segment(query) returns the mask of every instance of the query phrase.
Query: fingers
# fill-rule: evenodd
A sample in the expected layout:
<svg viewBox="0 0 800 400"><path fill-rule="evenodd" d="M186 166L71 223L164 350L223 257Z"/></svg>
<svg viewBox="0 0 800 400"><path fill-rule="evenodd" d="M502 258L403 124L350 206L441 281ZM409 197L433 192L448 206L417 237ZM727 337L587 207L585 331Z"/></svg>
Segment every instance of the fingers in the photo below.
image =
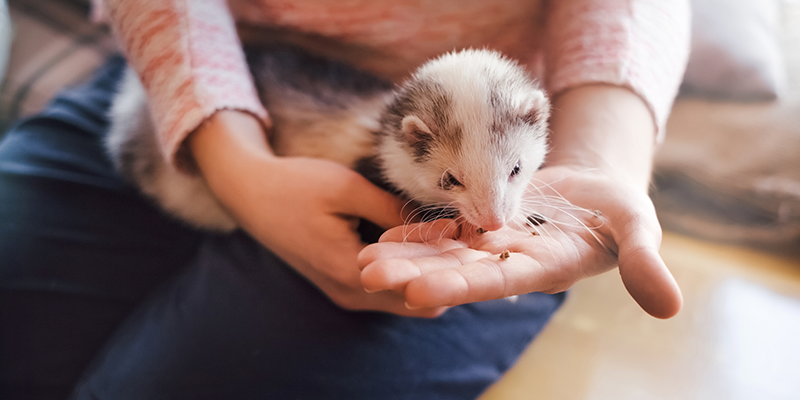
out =
<svg viewBox="0 0 800 400"><path fill-rule="evenodd" d="M453 219L441 219L430 222L417 223L400 226L388 230L380 237L380 242L405 242L428 243L436 244L445 239L454 239L458 237L460 233L460 227Z"/></svg>
<svg viewBox="0 0 800 400"><path fill-rule="evenodd" d="M465 259L459 257L458 249L465 249L467 244L453 239L457 236L458 226L451 220L441 220L432 222L399 226L391 229L382 235L379 242L365 247L358 255L358 265L361 270L361 283L369 293L384 290L402 291L406 283L428 271L461 265Z"/></svg>
<svg viewBox="0 0 800 400"><path fill-rule="evenodd" d="M445 251L441 248L418 243L381 243L370 246L360 255L359 264L362 268L361 283L368 291L389 290L404 295L407 305L412 308L426 308L448 306L500 298L533 291L538 287L545 292L552 288L539 263L522 253L511 253L507 256L466 248L462 243L454 241L454 247ZM390 253L396 258L381 258Z"/></svg>
<svg viewBox="0 0 800 400"><path fill-rule="evenodd" d="M628 186L617 186L612 193L604 197L605 201L595 202L596 207L603 211L605 222L599 232L607 232L612 240L604 241L612 254L616 254L620 275L627 290L637 303L648 313L657 318L670 318L680 310L682 303L680 289L658 253L661 240L661 229L652 202L646 194L634 187Z"/></svg>
<svg viewBox="0 0 800 400"><path fill-rule="evenodd" d="M383 235L380 242L364 249L359 256L362 285L369 291L389 291L404 296L406 305L413 309L426 309L500 298L533 291L552 293L565 290L578 280L604 272L618 264L621 277L629 293L646 312L658 318L670 318L678 312L682 304L681 293L674 279L658 254L661 230L649 198L632 188L609 185L608 180L588 179L589 185L571 186L570 198L583 207L602 210L604 222L594 234L588 234L580 227L560 226L557 234L549 237L546 246L542 237L533 239L527 234L518 247L510 245L517 242L490 239L514 238L507 232L498 232L491 236L478 236L482 241L467 240L457 224L447 219L391 229ZM506 258L496 253L499 247L517 251ZM596 195L597 190L584 190L583 186L598 187L605 196Z"/></svg>
<svg viewBox="0 0 800 400"><path fill-rule="evenodd" d="M405 298L397 292L385 291L377 293L369 293L365 291L360 281L360 271L354 267L353 262L357 253L349 250L347 244L340 244L335 251L326 251L330 256L319 262L315 268L306 269L304 275L325 293L327 297L341 308L354 311L378 311L413 317L431 318L441 315L447 307L424 307L409 309L405 304Z"/></svg>
<svg viewBox="0 0 800 400"><path fill-rule="evenodd" d="M448 251L466 248L464 243L444 237L451 224L436 221L431 223L400 226L389 230L383 235L378 243L370 245L360 252L358 258L358 265L361 270L361 283L368 292L389 290L401 292L409 281L420 276L425 272L435 269L452 267L461 264L454 254L447 255ZM428 245L428 238L435 240ZM442 262L443 259L450 262Z"/></svg>
<svg viewBox="0 0 800 400"><path fill-rule="evenodd" d="M439 316L446 311L449 307L424 307L410 308L406 306L405 299L399 294L394 292L366 293L362 290L350 291L339 296L329 297L340 307L352 311L375 311L386 312L402 316L424 318L434 318Z"/></svg>
<svg viewBox="0 0 800 400"><path fill-rule="evenodd" d="M464 264L459 267L434 271L410 282L405 289L404 293L407 305L411 307L430 307L446 305L450 306L472 302L503 298L513 295L536 291L542 277L540 265L525 255L513 252L508 258L501 258L501 255L492 255Z"/></svg>
<svg viewBox="0 0 800 400"><path fill-rule="evenodd" d="M486 252L479 251L466 248L462 242L450 241L436 247L418 243L380 243L369 246L359 255L358 265L362 268L361 283L367 291L372 292L386 290L401 292L410 281L439 270L453 268L475 261L486 256Z"/></svg>
<svg viewBox="0 0 800 400"><path fill-rule="evenodd" d="M385 229L392 228L403 224L402 210L405 203L404 201L372 184L366 179L357 174L353 173L341 189L340 197L335 197L340 212L347 215L354 216L366 219Z"/></svg>

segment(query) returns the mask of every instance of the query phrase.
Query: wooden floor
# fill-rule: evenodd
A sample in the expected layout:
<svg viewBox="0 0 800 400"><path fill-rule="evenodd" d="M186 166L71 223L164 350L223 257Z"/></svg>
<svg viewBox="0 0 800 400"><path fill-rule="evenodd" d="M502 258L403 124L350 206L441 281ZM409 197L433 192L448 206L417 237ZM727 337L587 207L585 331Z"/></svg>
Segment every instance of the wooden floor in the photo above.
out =
<svg viewBox="0 0 800 400"><path fill-rule="evenodd" d="M615 271L579 283L571 291L566 304L508 374L482 396L480 400L581 399L623 400L662 399L705 399L746 400L800 399L800 257L780 256L734 247L703 242L666 232L661 251L662 257L673 272L684 293L684 308L675 318L664 321L646 316L626 293Z"/></svg>

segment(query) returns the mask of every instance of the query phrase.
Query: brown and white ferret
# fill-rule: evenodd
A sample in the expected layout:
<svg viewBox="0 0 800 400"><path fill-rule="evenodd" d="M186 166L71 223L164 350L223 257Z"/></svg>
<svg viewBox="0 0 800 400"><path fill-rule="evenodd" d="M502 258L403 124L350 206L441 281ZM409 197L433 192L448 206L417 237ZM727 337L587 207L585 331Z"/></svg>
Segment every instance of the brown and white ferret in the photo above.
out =
<svg viewBox="0 0 800 400"><path fill-rule="evenodd" d="M523 196L534 173L543 163L547 150L547 124L550 108L549 101L537 84L516 62L490 50L466 50L445 54L420 66L407 81L396 87L374 76L346 65L285 48L247 50L249 65L262 101L274 120L269 142L276 154L283 156L306 156L330 159L352 168L367 164L373 165L381 180L402 196L427 208L438 207L456 209L460 218L486 231L496 230L513 221L524 222L527 215L520 210ZM202 178L178 171L163 158L158 148L145 92L135 74L128 70L111 109L112 126L106 142L107 150L118 169L167 212L197 228L224 231L236 229L237 223L218 202Z"/></svg>

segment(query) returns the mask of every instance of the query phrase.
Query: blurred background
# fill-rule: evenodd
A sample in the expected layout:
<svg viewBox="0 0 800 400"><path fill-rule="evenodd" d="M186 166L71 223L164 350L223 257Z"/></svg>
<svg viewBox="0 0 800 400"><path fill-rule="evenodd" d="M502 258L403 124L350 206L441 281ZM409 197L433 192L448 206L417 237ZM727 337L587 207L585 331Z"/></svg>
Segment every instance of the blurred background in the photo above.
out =
<svg viewBox="0 0 800 400"><path fill-rule="evenodd" d="M678 317L664 321L649 318L627 295L615 271L578 283L570 292L567 303L509 373L483 396L482 400L549 399L800 399L800 0L693 0L692 52L680 96L676 102L657 158L652 193L665 234L661 253L683 290L685 305ZM83 81L117 49L106 27L89 23L90 0L0 0L0 104L0 136L14 120L39 110L61 87Z"/></svg>

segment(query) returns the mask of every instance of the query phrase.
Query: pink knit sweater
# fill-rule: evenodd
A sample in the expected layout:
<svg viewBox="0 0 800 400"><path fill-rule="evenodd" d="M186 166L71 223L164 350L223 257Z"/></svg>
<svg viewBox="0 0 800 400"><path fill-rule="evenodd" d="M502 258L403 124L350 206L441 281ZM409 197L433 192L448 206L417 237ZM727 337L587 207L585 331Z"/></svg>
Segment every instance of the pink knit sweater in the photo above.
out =
<svg viewBox="0 0 800 400"><path fill-rule="evenodd" d="M440 0L434 1L346 0L173 0L104 0L107 14L127 56L148 91L164 155L172 160L185 137L218 109L235 109L250 112L269 125L268 114L260 104L244 59L236 27L237 23L268 27L277 32L291 32L316 39L323 51L327 48L354 64L390 78L397 78L432 57L451 50L468 47L487 47L497 49L527 65L542 81L550 95L587 83L606 83L630 88L645 99L661 132L683 74L689 47L689 8L686 0ZM339 43L344 45L329 47L323 43Z"/></svg>

